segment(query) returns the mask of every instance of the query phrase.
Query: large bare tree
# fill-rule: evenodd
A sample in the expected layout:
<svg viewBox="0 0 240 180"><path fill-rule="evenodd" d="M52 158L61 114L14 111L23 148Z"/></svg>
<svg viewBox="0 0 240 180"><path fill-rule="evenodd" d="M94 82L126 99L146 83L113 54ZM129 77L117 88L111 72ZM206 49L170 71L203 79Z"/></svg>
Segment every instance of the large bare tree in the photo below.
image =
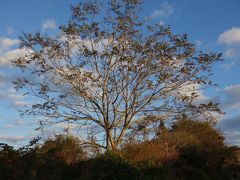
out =
<svg viewBox="0 0 240 180"><path fill-rule="evenodd" d="M146 124L147 120L154 123L163 118L170 119L182 114L189 116L197 116L220 110L213 103L203 104L197 104L194 100L198 97L197 90L187 91L185 87L197 88L211 85L209 77L213 63L220 60L221 55L212 53L208 54L196 51L195 46L187 41L187 35L173 35L169 27L165 27L142 20L138 16L141 3L137 0L111 0L107 3L99 4L99 1L80 3L72 7L72 17L68 24L60 26L58 34L53 36L39 33L24 33L20 38L21 42L20 47L27 49L29 53L12 62L14 65L25 71L24 76L17 79L14 83L17 89L39 99L24 113L44 117L46 121L54 123L64 122L77 123L85 127L87 132L91 131L96 143L108 149L118 148L128 133L136 126ZM86 139L87 135L81 138Z"/></svg>

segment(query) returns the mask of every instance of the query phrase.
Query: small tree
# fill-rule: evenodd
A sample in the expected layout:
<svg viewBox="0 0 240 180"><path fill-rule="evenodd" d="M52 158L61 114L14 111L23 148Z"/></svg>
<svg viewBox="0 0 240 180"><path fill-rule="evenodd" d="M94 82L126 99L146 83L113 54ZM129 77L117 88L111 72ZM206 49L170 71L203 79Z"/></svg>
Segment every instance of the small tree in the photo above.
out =
<svg viewBox="0 0 240 180"><path fill-rule="evenodd" d="M220 110L213 103L197 105L193 101L199 96L195 90L183 94L184 86L195 88L205 85L212 85L208 77L211 73L212 63L219 61L221 55L212 53L208 54L196 51L194 45L188 42L187 35L173 35L168 27L164 27L160 25L151 25L147 22L140 19L137 14L141 4L139 0L111 0L103 6L96 1L89 1L72 7L72 18L67 25L60 26L58 35L54 36L44 35L38 32L34 34L23 34L20 38L21 42L20 47L28 49L29 53L13 62L13 65L25 70L26 76L18 79L14 82L17 89L34 96L40 100L24 113L43 116L50 122L62 122L77 123L86 126L85 130L93 132L94 142L107 149L113 149L117 148L133 125L141 124L148 115L152 116L155 122L159 121L159 116L170 119L183 113L189 116L203 114L207 112ZM82 139L86 139L90 136L86 136Z"/></svg>

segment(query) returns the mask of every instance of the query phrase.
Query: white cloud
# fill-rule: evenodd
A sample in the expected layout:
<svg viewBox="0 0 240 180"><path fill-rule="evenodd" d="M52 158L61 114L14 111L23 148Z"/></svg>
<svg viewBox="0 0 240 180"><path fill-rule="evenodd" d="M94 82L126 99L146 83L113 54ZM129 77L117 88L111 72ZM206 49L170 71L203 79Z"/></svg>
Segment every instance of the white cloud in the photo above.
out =
<svg viewBox="0 0 240 180"><path fill-rule="evenodd" d="M25 140L25 137L21 136L12 136L0 135L0 140L10 142L15 143L19 141Z"/></svg>
<svg viewBox="0 0 240 180"><path fill-rule="evenodd" d="M26 106L28 106L32 104L31 102L24 100L24 96L22 95L17 93L16 90L12 87L13 88L5 89L0 89L0 101L5 101L9 104L8 107L15 108Z"/></svg>
<svg viewBox="0 0 240 180"><path fill-rule="evenodd" d="M6 31L8 36L9 35L10 35L15 33L14 29L11 27L7 27Z"/></svg>
<svg viewBox="0 0 240 180"><path fill-rule="evenodd" d="M11 121L5 124L0 126L1 129L8 128L6 129L11 129L22 128L31 126L35 125L33 120L29 121L22 119L12 119ZM4 122L3 119L2 121ZM1 134L0 136L1 138Z"/></svg>
<svg viewBox="0 0 240 180"><path fill-rule="evenodd" d="M240 128L240 115L237 115L237 116L224 119L220 120L217 125L217 127L224 131L230 131L239 130Z"/></svg>
<svg viewBox="0 0 240 180"><path fill-rule="evenodd" d="M3 89L5 90L0 91L0 99L11 101L16 101L22 98L23 98L23 96L18 94L17 94L16 90L12 88L13 89L7 89L9 90Z"/></svg>
<svg viewBox="0 0 240 180"><path fill-rule="evenodd" d="M191 96L192 93L197 93L199 96L201 93L200 89L199 91L200 85L198 84L187 84L185 85L179 89L178 88L178 92L182 95L187 96Z"/></svg>
<svg viewBox="0 0 240 180"><path fill-rule="evenodd" d="M152 18L166 17L169 16L174 13L174 9L173 5L168 2L164 2L160 7L160 8L152 12L153 13L149 16Z"/></svg>
<svg viewBox="0 0 240 180"><path fill-rule="evenodd" d="M25 127L28 126L28 127L34 125L33 121L28 121L25 119L13 119L10 123L3 125L2 128L13 129L13 128L17 128L21 126L21 127Z"/></svg>
<svg viewBox="0 0 240 180"><path fill-rule="evenodd" d="M236 50L237 49L231 48L229 49L227 49L224 53L224 57L227 58L235 58L238 54Z"/></svg>
<svg viewBox="0 0 240 180"><path fill-rule="evenodd" d="M55 29L56 27L56 22L52 19L47 19L43 21L42 24L42 30L45 31L49 29Z"/></svg>
<svg viewBox="0 0 240 180"><path fill-rule="evenodd" d="M226 138L226 142L231 145L235 145L240 146L240 132L238 131L227 131L226 133L225 131Z"/></svg>
<svg viewBox="0 0 240 180"><path fill-rule="evenodd" d="M224 88L224 92L228 94L228 96L232 99L239 100L240 102L240 84L236 84L238 85L234 85L228 86Z"/></svg>
<svg viewBox="0 0 240 180"><path fill-rule="evenodd" d="M159 21L158 25L159 24L160 25L164 25L164 21L163 20Z"/></svg>
<svg viewBox="0 0 240 180"><path fill-rule="evenodd" d="M27 122L26 120L22 119L14 119L14 125L17 126L31 125L32 125L32 122Z"/></svg>
<svg viewBox="0 0 240 180"><path fill-rule="evenodd" d="M11 60L14 60L22 56L23 56L27 53L28 53L30 52L26 49L14 49L16 50L11 50L0 56L0 66L10 66L11 64Z"/></svg>
<svg viewBox="0 0 240 180"><path fill-rule="evenodd" d="M60 123L56 123L58 124L54 125L55 128L59 128L68 129L66 128L73 129L79 129L83 127L79 124L71 123L71 121L68 125L68 122L62 122Z"/></svg>
<svg viewBox="0 0 240 180"><path fill-rule="evenodd" d="M240 126L240 115L235 115L237 116L227 118L220 120L217 124L217 128L224 132L226 138L226 142L229 144L234 145L240 145L240 130L239 132Z"/></svg>
<svg viewBox="0 0 240 180"><path fill-rule="evenodd" d="M3 87L5 84L6 79L6 75L4 73L0 72L0 87Z"/></svg>
<svg viewBox="0 0 240 180"><path fill-rule="evenodd" d="M14 125L10 124L7 124L3 126L4 130L6 127L6 129L10 129L14 128Z"/></svg>
<svg viewBox="0 0 240 180"><path fill-rule="evenodd" d="M24 96L16 91L13 86L12 81L15 79L14 76L8 75L0 71L0 102L4 102L5 103L5 107L10 108L18 109L24 107L32 105L32 104L30 101L26 100L26 96Z"/></svg>
<svg viewBox="0 0 240 180"><path fill-rule="evenodd" d="M236 27L232 27L232 28L226 31L219 35L218 40L219 43L224 44L233 45L240 44L240 28Z"/></svg>
<svg viewBox="0 0 240 180"><path fill-rule="evenodd" d="M236 84L238 85L233 85L225 87L223 90L224 95L226 98L226 99L222 104L223 108L230 109L240 109L240 84Z"/></svg>
<svg viewBox="0 0 240 180"><path fill-rule="evenodd" d="M13 101L10 105L9 107L15 108L20 107L24 107L32 105L32 103L27 101L21 100L15 100L17 101ZM20 95L19 97L21 97Z"/></svg>
<svg viewBox="0 0 240 180"><path fill-rule="evenodd" d="M220 67L224 69L224 71L228 71L238 63L234 61L233 62L225 64L220 65Z"/></svg>
<svg viewBox="0 0 240 180"><path fill-rule="evenodd" d="M0 38L0 53L1 53L10 49L12 46L17 45L18 45L19 41L20 40L7 38L1 37Z"/></svg>
<svg viewBox="0 0 240 180"><path fill-rule="evenodd" d="M191 96L192 94L193 93L197 95L199 97L196 97L194 101L193 100L194 104L198 105L202 103L207 103L211 101L211 98L204 95L203 92L202 88L200 84L194 83L196 84L188 84L184 86L179 89L178 88L178 92L180 95L187 96Z"/></svg>
<svg viewBox="0 0 240 180"><path fill-rule="evenodd" d="M202 45L203 43L204 42L200 40L196 40L195 43L197 47L198 45L198 47Z"/></svg>

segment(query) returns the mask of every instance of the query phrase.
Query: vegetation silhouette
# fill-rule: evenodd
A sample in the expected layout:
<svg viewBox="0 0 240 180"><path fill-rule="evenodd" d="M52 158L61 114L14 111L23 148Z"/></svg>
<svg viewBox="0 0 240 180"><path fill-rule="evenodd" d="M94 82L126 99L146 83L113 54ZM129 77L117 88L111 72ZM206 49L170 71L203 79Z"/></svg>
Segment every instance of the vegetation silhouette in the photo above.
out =
<svg viewBox="0 0 240 180"><path fill-rule="evenodd" d="M81 141L74 137L62 135L58 135L53 139L49 139L42 143L37 143L37 141L17 150L6 144L1 144L0 155L0 179L82 179L100 179L104 180L109 179L138 179L142 180L163 179L169 180L174 179L197 179L201 180L210 179L217 180L236 179L240 179L240 171L239 161L236 153L240 149L237 147L229 147L224 144L224 138L220 132L213 128L211 123L194 121L189 119L182 119L173 124L173 128L167 129L160 135L151 141L139 142L126 142L120 149L113 151L107 151L101 154L93 154L85 146L81 145Z"/></svg>

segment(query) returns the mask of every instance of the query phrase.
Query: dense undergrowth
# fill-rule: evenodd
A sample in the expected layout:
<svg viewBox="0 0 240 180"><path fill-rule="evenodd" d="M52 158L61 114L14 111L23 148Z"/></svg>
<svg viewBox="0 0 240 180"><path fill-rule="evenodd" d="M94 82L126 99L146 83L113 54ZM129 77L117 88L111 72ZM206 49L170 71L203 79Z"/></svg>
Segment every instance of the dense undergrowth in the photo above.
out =
<svg viewBox="0 0 240 180"><path fill-rule="evenodd" d="M81 179L85 180L96 179L109 180L107 179L126 180L130 179L149 180L159 179L174 180L206 180L211 179L216 180L239 179L240 166L236 155L237 147L232 147L226 146L223 142L224 138L220 133L211 127L208 123L202 122L197 122L186 120L182 120L175 124L171 130L163 130L160 135L150 141L139 142L135 141L128 141L118 150L105 152L89 156L86 149L80 145L80 141L73 137L68 137L61 135L55 137L57 138L46 140L42 145L37 145L33 142L22 148L16 149L6 144L1 144L0 149L0 179L22 179L26 180L43 179L52 179L56 180L65 179Z"/></svg>

